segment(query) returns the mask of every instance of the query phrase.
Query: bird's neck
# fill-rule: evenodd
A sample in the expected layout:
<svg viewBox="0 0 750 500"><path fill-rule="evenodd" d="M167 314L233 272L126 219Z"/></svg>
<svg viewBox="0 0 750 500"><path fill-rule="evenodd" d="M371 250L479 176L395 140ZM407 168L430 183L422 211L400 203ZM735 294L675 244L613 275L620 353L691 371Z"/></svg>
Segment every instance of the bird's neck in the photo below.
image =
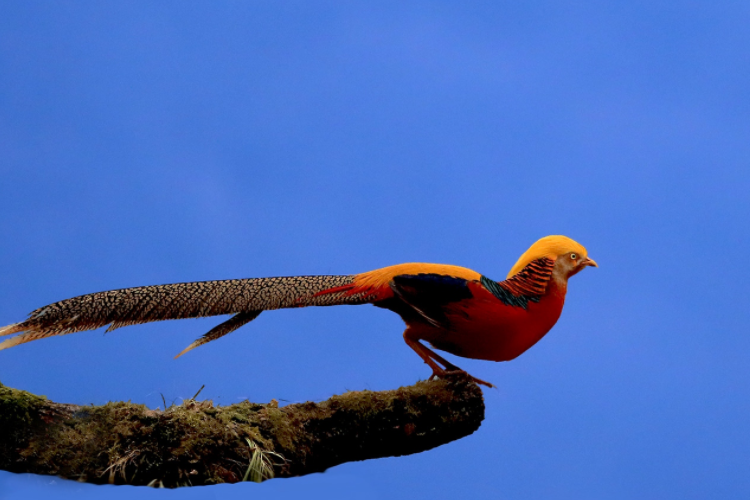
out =
<svg viewBox="0 0 750 500"><path fill-rule="evenodd" d="M565 294L567 290L568 277L563 275L559 275L553 272L548 284L548 292L550 289L554 289L555 293L566 295Z"/></svg>
<svg viewBox="0 0 750 500"><path fill-rule="evenodd" d="M569 275L568 271L560 262L556 262L552 270L548 285L547 293L552 293L560 295L564 298L567 290L567 286Z"/></svg>
<svg viewBox="0 0 750 500"><path fill-rule="evenodd" d="M566 276L556 276L553 272L553 274L550 278L545 291L545 296L557 299L564 302L565 297L567 290L567 282L568 280Z"/></svg>

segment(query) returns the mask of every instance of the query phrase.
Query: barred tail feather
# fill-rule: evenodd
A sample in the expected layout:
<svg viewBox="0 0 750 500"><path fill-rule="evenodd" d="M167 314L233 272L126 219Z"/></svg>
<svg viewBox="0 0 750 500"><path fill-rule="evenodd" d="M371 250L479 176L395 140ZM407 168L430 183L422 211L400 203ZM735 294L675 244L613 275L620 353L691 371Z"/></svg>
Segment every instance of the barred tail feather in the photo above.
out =
<svg viewBox="0 0 750 500"><path fill-rule="evenodd" d="M195 341L174 357L178 358L191 350L199 346L221 337L236 330L256 318L262 311L251 311L239 313L228 320L215 327L200 338Z"/></svg>
<svg viewBox="0 0 750 500"><path fill-rule="evenodd" d="M0 327L0 336L4 336L9 335L23 331L25 329L21 326L21 323L14 323L4 327Z"/></svg>
<svg viewBox="0 0 750 500"><path fill-rule="evenodd" d="M0 328L0 335L21 334L0 343L0 350L38 339L93 329L109 325L108 331L125 326L164 320L235 314L237 315L213 329L181 353L227 334L255 318L261 311L281 308L366 303L370 301L364 292L352 293L350 289L354 280L354 276L308 276L242 279L183 283L127 288L84 295L57 302L33 311L27 320Z"/></svg>

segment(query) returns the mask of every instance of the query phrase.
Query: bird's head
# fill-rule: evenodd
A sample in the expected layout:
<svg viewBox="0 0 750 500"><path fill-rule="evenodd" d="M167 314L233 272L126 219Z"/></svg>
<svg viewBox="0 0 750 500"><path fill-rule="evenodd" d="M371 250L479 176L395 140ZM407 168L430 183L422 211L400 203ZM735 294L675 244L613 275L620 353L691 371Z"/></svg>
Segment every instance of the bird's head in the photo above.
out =
<svg viewBox="0 0 750 500"><path fill-rule="evenodd" d="M566 279L588 266L598 267L595 261L589 258L585 247L565 236L555 235L544 237L535 242L519 259L508 274L508 279L519 272L532 261L545 257L555 261L554 273L562 278Z"/></svg>

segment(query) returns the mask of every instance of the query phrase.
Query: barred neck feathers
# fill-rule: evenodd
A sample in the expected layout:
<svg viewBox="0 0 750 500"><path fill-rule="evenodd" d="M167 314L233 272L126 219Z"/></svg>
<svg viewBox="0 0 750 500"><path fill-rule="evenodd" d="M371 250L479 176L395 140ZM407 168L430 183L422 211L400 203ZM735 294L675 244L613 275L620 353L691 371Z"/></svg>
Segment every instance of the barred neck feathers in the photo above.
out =
<svg viewBox="0 0 750 500"><path fill-rule="evenodd" d="M496 282L482 275L480 281L488 290L505 304L526 309L529 301L538 302L545 293L555 265L555 260L547 257L543 257L529 262L520 272L501 282Z"/></svg>

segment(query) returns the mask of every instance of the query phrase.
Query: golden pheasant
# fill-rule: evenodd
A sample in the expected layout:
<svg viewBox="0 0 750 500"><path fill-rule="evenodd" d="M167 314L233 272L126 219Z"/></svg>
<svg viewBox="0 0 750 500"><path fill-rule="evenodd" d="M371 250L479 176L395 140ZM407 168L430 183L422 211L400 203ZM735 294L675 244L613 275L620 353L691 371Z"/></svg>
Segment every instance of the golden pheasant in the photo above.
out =
<svg viewBox="0 0 750 500"><path fill-rule="evenodd" d="M0 350L41 338L110 326L107 331L129 325L164 320L234 314L230 319L212 329L181 352L177 357L198 346L228 334L257 317L262 311L283 308L368 303L394 311L402 317L407 327L403 335L406 342L431 368L435 377L459 369L420 342L424 340L435 348L463 357L496 361L507 361L515 358L539 341L555 324L562 311L569 278L587 266L597 266L582 245L564 236L547 236L534 243L517 261L504 281L496 282L472 270L458 266L422 263L399 264L360 274L261 278L196 282L127 288L84 295L57 302L33 311L27 320L0 328L0 335L22 333L0 343ZM492 385L475 378L480 384Z"/></svg>

